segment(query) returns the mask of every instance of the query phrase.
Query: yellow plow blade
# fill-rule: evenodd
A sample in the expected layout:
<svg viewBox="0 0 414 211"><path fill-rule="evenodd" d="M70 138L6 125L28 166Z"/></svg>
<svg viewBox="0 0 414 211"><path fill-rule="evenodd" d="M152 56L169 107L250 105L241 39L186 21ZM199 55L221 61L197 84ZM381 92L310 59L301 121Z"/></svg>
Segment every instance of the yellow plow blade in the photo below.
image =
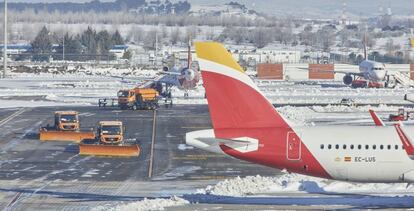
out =
<svg viewBox="0 0 414 211"><path fill-rule="evenodd" d="M140 147L137 145L108 145L86 144L79 144L79 154L82 155L86 155L107 156L112 156L131 157L136 156L137 158L140 154Z"/></svg>
<svg viewBox="0 0 414 211"><path fill-rule="evenodd" d="M95 133L91 131L89 132L66 131L65 131L45 130L41 129L39 135L40 135L39 139L42 141L70 141L78 143L83 140L86 139L94 139L95 137Z"/></svg>

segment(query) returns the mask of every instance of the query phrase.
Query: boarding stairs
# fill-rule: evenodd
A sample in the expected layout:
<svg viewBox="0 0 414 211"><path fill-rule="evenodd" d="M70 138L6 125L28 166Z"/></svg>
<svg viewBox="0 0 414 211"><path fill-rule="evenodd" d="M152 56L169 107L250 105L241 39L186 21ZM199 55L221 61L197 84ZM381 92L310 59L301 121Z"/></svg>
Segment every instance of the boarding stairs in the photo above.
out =
<svg viewBox="0 0 414 211"><path fill-rule="evenodd" d="M393 75L396 81L400 84L405 87L414 87L414 81L412 80L411 79L408 75L400 72L395 72Z"/></svg>

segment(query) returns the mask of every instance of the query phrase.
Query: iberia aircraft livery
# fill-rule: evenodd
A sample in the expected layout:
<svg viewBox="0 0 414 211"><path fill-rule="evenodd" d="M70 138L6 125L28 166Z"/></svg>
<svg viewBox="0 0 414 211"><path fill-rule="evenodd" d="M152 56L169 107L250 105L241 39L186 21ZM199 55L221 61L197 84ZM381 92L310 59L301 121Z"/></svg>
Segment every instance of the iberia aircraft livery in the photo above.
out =
<svg viewBox="0 0 414 211"><path fill-rule="evenodd" d="M331 179L361 182L414 182L414 149L412 140L406 132L414 133L414 127L396 125L390 126L329 126L293 127L284 119L264 96L231 55L220 43L210 42L197 42L195 46L205 88L213 129L208 130L194 131L186 134L186 143L205 150L218 153L223 153L239 159L296 173Z"/></svg>

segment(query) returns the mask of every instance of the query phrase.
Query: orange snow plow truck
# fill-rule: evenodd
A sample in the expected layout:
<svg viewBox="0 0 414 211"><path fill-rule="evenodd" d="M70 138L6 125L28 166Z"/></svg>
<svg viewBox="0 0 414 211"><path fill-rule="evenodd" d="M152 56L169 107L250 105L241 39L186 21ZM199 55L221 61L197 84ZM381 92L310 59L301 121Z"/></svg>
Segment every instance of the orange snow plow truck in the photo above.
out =
<svg viewBox="0 0 414 211"><path fill-rule="evenodd" d="M124 135L125 129L121 121L100 121L98 125L96 137L93 139L86 139L79 143L79 154L84 155L109 156L117 156L126 157L139 156L140 152L140 148L136 142L129 143L124 139Z"/></svg>
<svg viewBox="0 0 414 211"><path fill-rule="evenodd" d="M54 125L50 127L49 123L46 127L41 127L39 133L39 139L42 141L66 141L79 142L84 139L92 139L96 136L93 131L80 131L80 123L79 116L78 112L74 111L56 111L54 115Z"/></svg>
<svg viewBox="0 0 414 211"><path fill-rule="evenodd" d="M159 94L157 90L150 88L133 88L135 89L126 90L122 90L118 91L118 106L123 110L127 109L138 110L154 110L159 107L158 100Z"/></svg>

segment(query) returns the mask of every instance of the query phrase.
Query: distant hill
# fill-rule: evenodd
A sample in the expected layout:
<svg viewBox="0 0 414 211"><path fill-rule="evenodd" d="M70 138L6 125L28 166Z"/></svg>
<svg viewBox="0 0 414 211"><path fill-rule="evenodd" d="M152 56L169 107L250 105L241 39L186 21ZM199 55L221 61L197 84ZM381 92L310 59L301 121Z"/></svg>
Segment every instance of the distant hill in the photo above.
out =
<svg viewBox="0 0 414 211"><path fill-rule="evenodd" d="M41 2L37 1L28 1L20 0L20 2L9 2L8 7L13 10L21 11L26 9L43 10L53 11L68 12L93 11L99 12L131 10L146 14L158 14L181 13L185 13L190 10L191 6L187 1L180 1L176 3L166 0L162 1L158 0L144 1L146 0L127 0L105 1L94 0L90 1L75 2L70 0L63 2L55 2L46 0ZM1 4L0 7L1 8L3 4Z"/></svg>
<svg viewBox="0 0 414 211"><path fill-rule="evenodd" d="M414 11L414 0L253 0L236 0L236 1L244 4L249 8L261 12L276 16L280 15L284 16L289 15L307 18L333 18L337 17L341 14L342 6L344 2L347 4L347 11L351 17L357 18L358 16L371 17L378 15L380 6L381 7L385 8L390 7L394 15L402 15L404 16L413 15ZM197 5L224 4L234 0L189 0L190 4Z"/></svg>
<svg viewBox="0 0 414 211"><path fill-rule="evenodd" d="M113 2L102 2L98 0L93 0L93 1L81 3L71 2L60 2L42 3L14 2L9 2L7 7L13 10L21 11L27 9L41 10L56 11L66 12L85 11L95 11L99 12L114 11L118 11L122 9L135 8L140 7L145 4L145 0L117 0Z"/></svg>

